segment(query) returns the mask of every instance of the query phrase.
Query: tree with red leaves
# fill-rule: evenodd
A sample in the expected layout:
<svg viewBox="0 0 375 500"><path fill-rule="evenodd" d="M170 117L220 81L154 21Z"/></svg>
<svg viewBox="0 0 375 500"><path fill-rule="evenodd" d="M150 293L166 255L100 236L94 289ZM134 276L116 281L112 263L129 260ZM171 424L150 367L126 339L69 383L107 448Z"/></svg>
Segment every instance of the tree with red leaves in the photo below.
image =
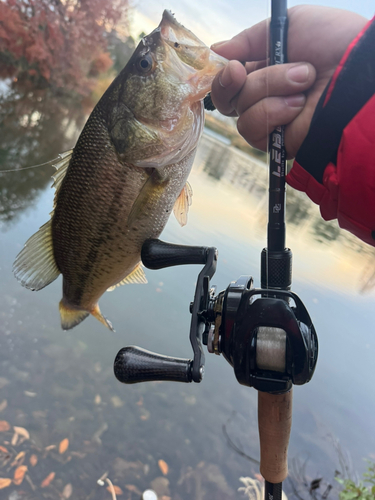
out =
<svg viewBox="0 0 375 500"><path fill-rule="evenodd" d="M107 33L113 29L119 21L127 25L128 0L1 0L0 7L0 77L11 76L20 79L31 76L40 84L77 92L84 95L90 91L92 79L101 71L108 69L113 64L107 50Z"/></svg>

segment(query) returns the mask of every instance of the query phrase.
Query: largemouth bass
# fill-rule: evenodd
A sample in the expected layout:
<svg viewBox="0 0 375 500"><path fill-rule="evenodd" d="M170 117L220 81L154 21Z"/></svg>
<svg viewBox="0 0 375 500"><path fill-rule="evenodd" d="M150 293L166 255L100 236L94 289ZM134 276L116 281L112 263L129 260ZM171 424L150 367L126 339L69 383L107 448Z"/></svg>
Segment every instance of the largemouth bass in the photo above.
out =
<svg viewBox="0 0 375 500"><path fill-rule="evenodd" d="M165 10L160 24L152 33L142 39L128 63L103 95L88 119L74 149L61 155L54 178L55 196L51 219L28 240L16 259L13 267L15 275L22 285L32 290L40 290L56 279L59 274L63 274L63 297L59 305L62 329L71 329L91 314L112 330L112 325L100 312L98 300L105 291L122 284L147 282L141 264L140 252L145 239L159 237L173 209L181 225L186 224L188 208L191 202L191 191L187 181L204 121L203 99L209 91L213 78L227 61L214 53L193 34L176 21L172 14Z"/></svg>

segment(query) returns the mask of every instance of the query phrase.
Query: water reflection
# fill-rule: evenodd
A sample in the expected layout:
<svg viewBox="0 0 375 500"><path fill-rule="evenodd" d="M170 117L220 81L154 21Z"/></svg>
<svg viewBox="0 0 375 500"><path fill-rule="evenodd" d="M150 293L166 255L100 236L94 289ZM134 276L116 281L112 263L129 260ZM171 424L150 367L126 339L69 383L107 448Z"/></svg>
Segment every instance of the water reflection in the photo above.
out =
<svg viewBox="0 0 375 500"><path fill-rule="evenodd" d="M357 290L366 294L375 288L375 249L361 241L346 231L341 230L335 220L327 222L322 219L318 209L304 194L288 188L287 198L286 221L288 225L288 233L292 234L295 240L313 245L317 248L324 246L335 252L336 256L346 268L348 282L353 281L357 282ZM265 228L268 202L268 171L265 163L240 152L235 148L224 145L218 140L208 135L202 139L202 152L198 152L197 167L217 180L226 183L243 192L249 193L249 212L251 217L260 228ZM255 206L250 201L255 199L259 200Z"/></svg>
<svg viewBox="0 0 375 500"><path fill-rule="evenodd" d="M182 357L190 356L188 305L193 297L198 266L189 266L147 272L148 286L122 287L102 297L101 308L114 322L118 334L110 334L94 319L90 318L72 332L61 332L57 305L61 297L61 281L57 280L44 290L34 294L22 288L11 274L12 261L24 242L47 218L52 205L53 192L49 188L52 168L45 167L1 175L1 206L4 220L14 223L5 224L0 246L0 419L27 429L32 439L14 447L12 457L21 451L26 451L26 464L31 453L37 454L39 463L28 471L36 491L24 481L25 499L39 498L40 484L51 471L57 472L52 487L43 491L49 498L58 500L65 486L72 484L73 498L96 500L108 499L109 493L95 484L104 471L134 500L140 491L150 486L163 488L163 494L177 500L226 500L243 498L237 491L240 476L256 474L258 468L230 448L221 427L225 424L230 439L248 456L259 457L255 391L238 385L229 365L219 356L206 356L206 374L202 385L162 383L122 386L113 378L112 365L115 354L125 345L139 345L154 351ZM340 463L330 435L340 439L344 450L349 450L356 470L362 469L362 458L375 452L373 365L374 342L371 330L375 320L371 293L375 284L374 249L320 219L319 210L304 195L290 189L287 198L287 240L294 253L294 289L303 298L314 320L320 339L320 357L314 379L307 386L296 388L290 458L310 456L307 472L311 479L324 476L325 483L335 484L333 473ZM199 147L191 178L194 194L188 225L182 229L172 217L162 236L167 241L218 246L219 260L214 282L220 291L241 274L252 274L259 285L259 256L265 241L268 197L267 168L259 159L250 157L205 134ZM0 135L1 169L17 168L45 161L74 145L76 130L83 125L80 113L50 96L12 92L3 102L2 112L4 134ZM161 458L169 464L168 477L162 477L158 462ZM61 455L56 447L66 437L70 442L68 451ZM12 430L1 433L1 445L12 440ZM17 487L12 485L7 492L11 498L18 498ZM289 483L285 482L289 497L294 498ZM300 492L300 498L309 498L308 492ZM34 210L25 211L33 203Z"/></svg>
<svg viewBox="0 0 375 500"><path fill-rule="evenodd" d="M1 81L0 112L0 224L8 224L33 203L39 193L50 181L54 169L46 167L20 171L18 169L42 163L55 158L59 153L71 148L75 141L78 128L82 127L84 120L82 108L71 100L64 99L48 90L35 90L24 85L20 86L10 80ZM15 172L7 172L1 173L1 170L15 170Z"/></svg>
<svg viewBox="0 0 375 500"><path fill-rule="evenodd" d="M38 90L8 80L0 83L0 161L0 224L4 225L8 224L32 204L42 190L51 182L52 168L44 167L21 171L17 169L46 162L73 146L86 117L82 106L71 98L63 98L48 90ZM295 229L293 234L300 241L310 241L320 245L335 245L335 251L340 257L350 262L356 273L355 279L358 283L357 289L362 293L367 293L375 288L375 250L348 233L339 229L336 221L326 222L322 220L317 209L304 194L288 189L286 219L289 231ZM251 215L261 229L265 228L268 199L268 172L265 163L255 157L251 157L215 138L211 134L204 137L198 152L195 165L198 172L202 170L214 179L232 186L240 192L247 192L256 205L252 204ZM7 172L1 173L1 170L16 170L11 173Z"/></svg>

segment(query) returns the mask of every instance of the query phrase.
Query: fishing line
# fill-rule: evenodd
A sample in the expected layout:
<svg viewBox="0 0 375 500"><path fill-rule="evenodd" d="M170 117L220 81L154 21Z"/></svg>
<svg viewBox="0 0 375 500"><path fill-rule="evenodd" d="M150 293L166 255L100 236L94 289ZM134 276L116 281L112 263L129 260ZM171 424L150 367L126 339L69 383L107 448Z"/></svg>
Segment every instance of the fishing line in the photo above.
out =
<svg viewBox="0 0 375 500"><path fill-rule="evenodd" d="M4 170L0 170L0 174L5 173L16 172L31 169L36 168L47 165L55 161L59 160L59 157L47 161L47 162L32 166L19 168L17 169ZM51 166L53 166L52 164Z"/></svg>

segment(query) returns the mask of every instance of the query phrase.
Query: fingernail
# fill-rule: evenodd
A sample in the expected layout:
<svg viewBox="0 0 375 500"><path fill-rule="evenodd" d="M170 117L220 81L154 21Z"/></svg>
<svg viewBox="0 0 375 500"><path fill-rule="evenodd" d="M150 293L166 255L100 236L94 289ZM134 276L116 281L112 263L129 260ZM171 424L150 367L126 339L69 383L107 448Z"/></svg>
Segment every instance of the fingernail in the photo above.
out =
<svg viewBox="0 0 375 500"><path fill-rule="evenodd" d="M219 77L219 81L220 85L224 88L228 87L232 82L232 78L230 68L229 66L230 65L226 66L223 72Z"/></svg>
<svg viewBox="0 0 375 500"><path fill-rule="evenodd" d="M303 83L307 81L308 77L309 70L307 65L297 65L299 66L295 66L288 70L287 75L289 79L293 82L298 83Z"/></svg>
<svg viewBox="0 0 375 500"><path fill-rule="evenodd" d="M219 47L227 43L230 40L224 40L226 41L221 41L216 43L210 46L212 47L209 47L213 50L214 50Z"/></svg>
<svg viewBox="0 0 375 500"><path fill-rule="evenodd" d="M305 95L303 94L299 94L297 95L289 96L285 98L285 100L286 104L290 107L300 107L304 106L306 99Z"/></svg>

